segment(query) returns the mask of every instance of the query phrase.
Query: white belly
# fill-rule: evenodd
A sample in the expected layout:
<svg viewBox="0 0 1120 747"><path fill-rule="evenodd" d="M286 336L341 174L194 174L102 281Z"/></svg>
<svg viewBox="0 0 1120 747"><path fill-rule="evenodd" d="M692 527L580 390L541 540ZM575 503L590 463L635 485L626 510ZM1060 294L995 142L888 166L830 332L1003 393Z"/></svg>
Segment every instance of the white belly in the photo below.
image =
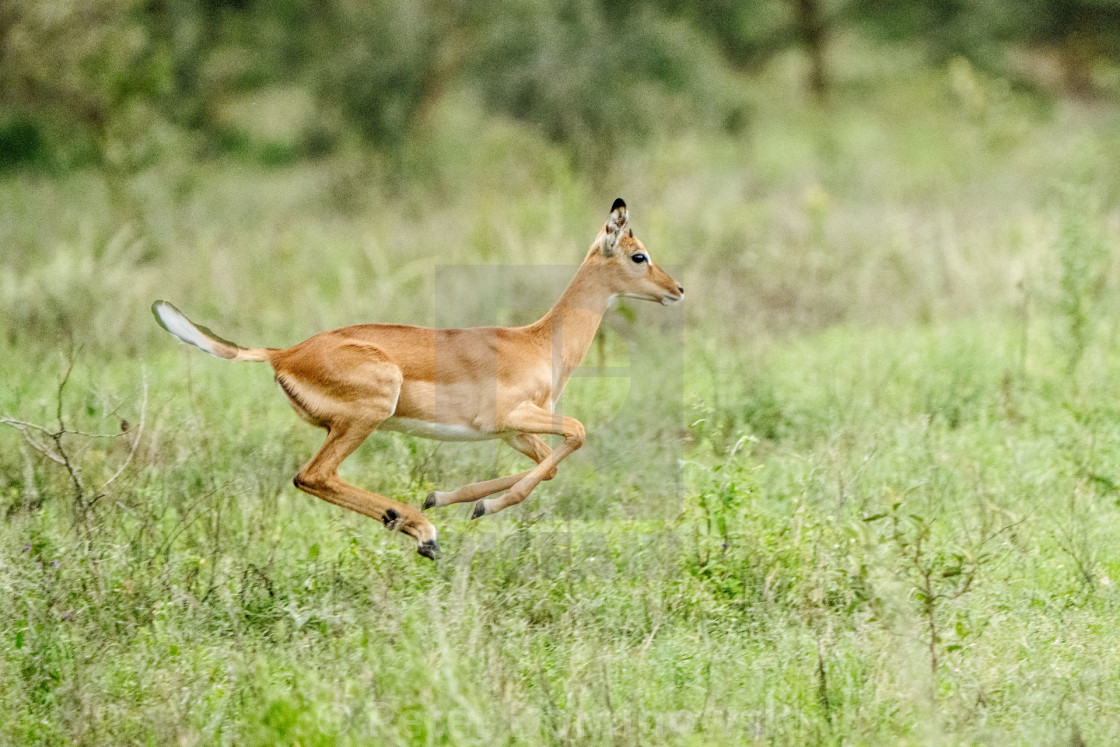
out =
<svg viewBox="0 0 1120 747"><path fill-rule="evenodd" d="M443 424L408 418L390 417L381 423L379 428L383 430L390 430L431 439L446 441L481 441L497 438L498 434L477 430L468 426Z"/></svg>

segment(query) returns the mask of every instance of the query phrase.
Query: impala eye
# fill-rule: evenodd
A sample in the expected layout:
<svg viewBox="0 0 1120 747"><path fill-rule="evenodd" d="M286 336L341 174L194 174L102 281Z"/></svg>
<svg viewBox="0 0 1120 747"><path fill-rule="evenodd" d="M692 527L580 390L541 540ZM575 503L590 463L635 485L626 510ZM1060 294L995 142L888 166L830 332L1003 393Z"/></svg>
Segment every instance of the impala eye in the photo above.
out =
<svg viewBox="0 0 1120 747"><path fill-rule="evenodd" d="M633 262L638 263L644 263L647 259L646 255L642 253L635 253L631 258Z"/></svg>

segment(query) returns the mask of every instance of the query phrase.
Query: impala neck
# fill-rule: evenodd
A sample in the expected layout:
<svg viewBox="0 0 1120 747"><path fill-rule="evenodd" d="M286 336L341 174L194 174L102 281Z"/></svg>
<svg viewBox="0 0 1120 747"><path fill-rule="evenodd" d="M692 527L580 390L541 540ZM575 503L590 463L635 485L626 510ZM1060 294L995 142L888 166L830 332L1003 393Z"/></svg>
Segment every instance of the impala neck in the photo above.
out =
<svg viewBox="0 0 1120 747"><path fill-rule="evenodd" d="M553 397L557 397L574 369L579 366L591 344L611 299L612 293L601 277L595 265L585 263L580 268L571 282L558 301L532 328L551 342L553 369L560 376L554 380L556 389Z"/></svg>

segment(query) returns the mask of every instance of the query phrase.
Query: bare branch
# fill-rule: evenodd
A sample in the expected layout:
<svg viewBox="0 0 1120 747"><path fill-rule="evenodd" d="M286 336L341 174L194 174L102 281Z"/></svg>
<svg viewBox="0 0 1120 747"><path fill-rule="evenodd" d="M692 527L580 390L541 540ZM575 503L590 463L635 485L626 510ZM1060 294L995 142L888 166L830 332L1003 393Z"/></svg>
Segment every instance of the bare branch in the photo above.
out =
<svg viewBox="0 0 1120 747"><path fill-rule="evenodd" d="M9 416L0 416L0 425L7 425L20 432L26 446L66 469L74 490L74 496L79 514L83 514L105 495L105 490L120 477L133 461L145 431L148 402L148 389L146 372L142 372L142 399L138 427L130 428L122 421L121 432L112 434L92 433L67 429L63 413L63 403L64 391L73 370L73 356L67 356L68 366L57 387L56 418L59 426L57 430ZM128 454L110 477L104 481L92 495L87 491L80 468L71 457L65 442L67 437L78 436L89 439L119 438L131 432Z"/></svg>
<svg viewBox="0 0 1120 747"><path fill-rule="evenodd" d="M48 436L53 437L57 432L46 427L33 423L16 419L8 416L0 416L0 424L6 424L21 430L26 429L34 430ZM67 434L79 436L87 438L104 439L113 439L122 437L125 434L120 432L114 433L95 433L77 430L65 430Z"/></svg>
<svg viewBox="0 0 1120 747"><path fill-rule="evenodd" d="M67 471L75 490L75 497L79 504L83 504L86 493L85 488L80 473L75 467L71 461L67 452L62 442L62 438L66 433L64 428L52 436L55 446L56 453L61 457L61 463ZM80 507L84 509L84 504Z"/></svg>
<svg viewBox="0 0 1120 747"><path fill-rule="evenodd" d="M139 424L131 431L135 434L131 442L128 455L112 476L107 479L96 491L99 495L122 474L132 461L134 457L144 432L148 399L148 389L146 371L142 369L142 397Z"/></svg>
<svg viewBox="0 0 1120 747"><path fill-rule="evenodd" d="M61 465L64 465L64 460L46 445L34 439L28 431L31 429L37 430L53 438L55 434L47 429L37 425L20 421L10 418L5 417L0 419L0 424L4 424L9 425L20 431L26 443L32 448L44 456Z"/></svg>
<svg viewBox="0 0 1120 747"><path fill-rule="evenodd" d="M56 399L56 414L59 427L59 435L66 430L63 418L63 398L64 390L68 382L74 366L74 361L73 350L71 349L66 357L67 359L67 367L63 376L58 385Z"/></svg>

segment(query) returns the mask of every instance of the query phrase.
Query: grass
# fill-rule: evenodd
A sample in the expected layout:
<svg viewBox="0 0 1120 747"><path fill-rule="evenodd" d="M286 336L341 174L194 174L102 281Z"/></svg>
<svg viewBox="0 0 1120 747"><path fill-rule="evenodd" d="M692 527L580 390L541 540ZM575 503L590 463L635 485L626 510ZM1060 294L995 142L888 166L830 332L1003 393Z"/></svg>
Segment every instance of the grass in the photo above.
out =
<svg viewBox="0 0 1120 747"><path fill-rule="evenodd" d="M12 426L0 430L0 744L971 744L1112 743L1120 736L1120 540L1120 366L1117 297L1115 111L1078 105L1042 105L957 68L868 96L850 89L827 120L778 94L763 101L745 139L688 136L625 154L609 172L579 175L530 130L477 117L468 102L451 97L434 130L406 156L408 177L361 156L274 169L173 160L108 187L99 174L11 175L0 181L0 414L46 427L35 438L66 455L76 475L33 451ZM575 264L616 193L627 197L637 230L660 263L678 266L689 295L679 313L634 304L613 315L589 365L630 366L629 379L576 379L565 409L593 424L588 445L522 507L477 523L447 508L434 514L446 556L427 564L402 538L296 491L289 480L321 438L290 413L262 368L219 361L174 345L147 315L151 299L164 296L223 335L248 345L279 345L355 320L483 323L495 314L529 314L564 273L548 269L542 286L521 265ZM522 459L491 444L446 444L378 434L343 467L352 480L417 504L428 490L513 471ZM510 267L524 296L436 299L442 269L466 264Z"/></svg>

